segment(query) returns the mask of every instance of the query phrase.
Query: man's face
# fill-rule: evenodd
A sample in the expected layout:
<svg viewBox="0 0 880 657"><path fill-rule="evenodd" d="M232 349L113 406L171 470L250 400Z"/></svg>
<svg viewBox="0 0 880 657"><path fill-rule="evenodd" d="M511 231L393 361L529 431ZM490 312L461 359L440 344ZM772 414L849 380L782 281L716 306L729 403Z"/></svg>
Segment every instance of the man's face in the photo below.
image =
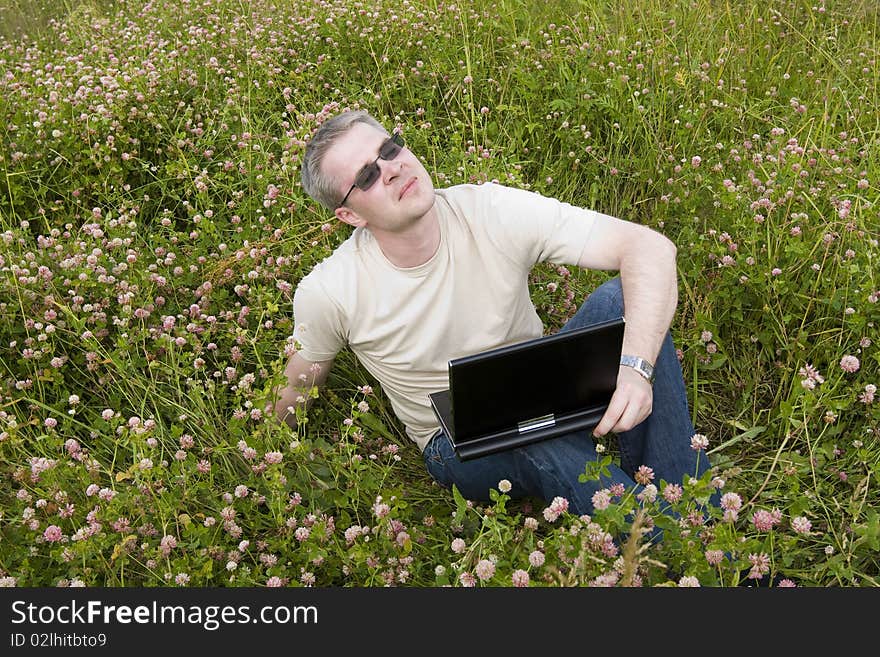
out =
<svg viewBox="0 0 880 657"><path fill-rule="evenodd" d="M366 191L356 187L349 195L344 206L335 210L336 214L341 220L356 226L365 226L376 232L396 232L408 228L424 216L432 207L435 199L433 184L425 168L409 149L404 148L391 160L376 159L381 145L389 138L384 133L363 123L355 123L346 133L339 137L327 153L322 163L323 170L336 178L340 199L351 187L359 171L375 161L380 171L379 179Z"/></svg>

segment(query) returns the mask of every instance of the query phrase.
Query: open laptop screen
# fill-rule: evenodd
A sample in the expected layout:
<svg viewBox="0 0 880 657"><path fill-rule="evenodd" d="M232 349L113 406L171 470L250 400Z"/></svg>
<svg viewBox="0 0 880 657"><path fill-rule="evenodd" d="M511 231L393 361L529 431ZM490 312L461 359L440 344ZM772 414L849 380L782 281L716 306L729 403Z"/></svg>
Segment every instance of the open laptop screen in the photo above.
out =
<svg viewBox="0 0 880 657"><path fill-rule="evenodd" d="M449 361L451 403L456 445L479 438L487 434L516 429L530 423L537 423L550 414L558 417L607 405L615 389L620 360L624 322L623 317L583 328L559 333Z"/></svg>

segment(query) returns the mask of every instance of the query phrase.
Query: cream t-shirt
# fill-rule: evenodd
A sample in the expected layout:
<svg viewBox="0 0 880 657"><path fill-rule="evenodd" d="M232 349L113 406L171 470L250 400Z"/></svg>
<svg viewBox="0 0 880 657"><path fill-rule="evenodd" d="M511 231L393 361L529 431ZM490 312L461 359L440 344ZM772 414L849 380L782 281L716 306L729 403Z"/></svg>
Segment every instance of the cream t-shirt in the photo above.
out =
<svg viewBox="0 0 880 657"><path fill-rule="evenodd" d="M488 183L480 185L462 185L436 190L436 207L441 236L438 250L428 262L412 268L398 268L387 259L368 229L359 228L299 283L294 296L294 339L300 344L299 354L308 361L331 360L347 343L365 368L378 380L411 439L423 450L439 427L427 395L448 388L448 360L541 336L544 328L528 293L528 274L537 262L576 265L599 214L524 190Z"/></svg>

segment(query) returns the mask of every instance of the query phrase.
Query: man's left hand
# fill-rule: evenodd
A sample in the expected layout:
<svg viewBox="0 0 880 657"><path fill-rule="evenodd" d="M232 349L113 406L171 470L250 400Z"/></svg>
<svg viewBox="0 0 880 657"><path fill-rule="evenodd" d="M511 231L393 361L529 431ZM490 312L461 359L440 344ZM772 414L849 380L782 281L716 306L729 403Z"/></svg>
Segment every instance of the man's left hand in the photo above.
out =
<svg viewBox="0 0 880 657"><path fill-rule="evenodd" d="M617 433L629 430L636 426L648 417L652 411L653 391L652 385L642 376L631 367L621 366L619 370L616 389L612 397L606 412L594 430L593 435L599 439L610 431Z"/></svg>

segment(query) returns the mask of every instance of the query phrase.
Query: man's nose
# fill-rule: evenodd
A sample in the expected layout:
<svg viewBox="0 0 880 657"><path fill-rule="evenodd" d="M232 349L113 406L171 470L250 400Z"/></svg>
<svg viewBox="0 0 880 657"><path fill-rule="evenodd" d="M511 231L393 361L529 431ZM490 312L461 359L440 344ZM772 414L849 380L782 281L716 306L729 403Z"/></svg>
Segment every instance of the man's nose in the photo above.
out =
<svg viewBox="0 0 880 657"><path fill-rule="evenodd" d="M392 160L380 160L379 164L382 175L383 183L388 184L401 174L403 164L399 157Z"/></svg>

